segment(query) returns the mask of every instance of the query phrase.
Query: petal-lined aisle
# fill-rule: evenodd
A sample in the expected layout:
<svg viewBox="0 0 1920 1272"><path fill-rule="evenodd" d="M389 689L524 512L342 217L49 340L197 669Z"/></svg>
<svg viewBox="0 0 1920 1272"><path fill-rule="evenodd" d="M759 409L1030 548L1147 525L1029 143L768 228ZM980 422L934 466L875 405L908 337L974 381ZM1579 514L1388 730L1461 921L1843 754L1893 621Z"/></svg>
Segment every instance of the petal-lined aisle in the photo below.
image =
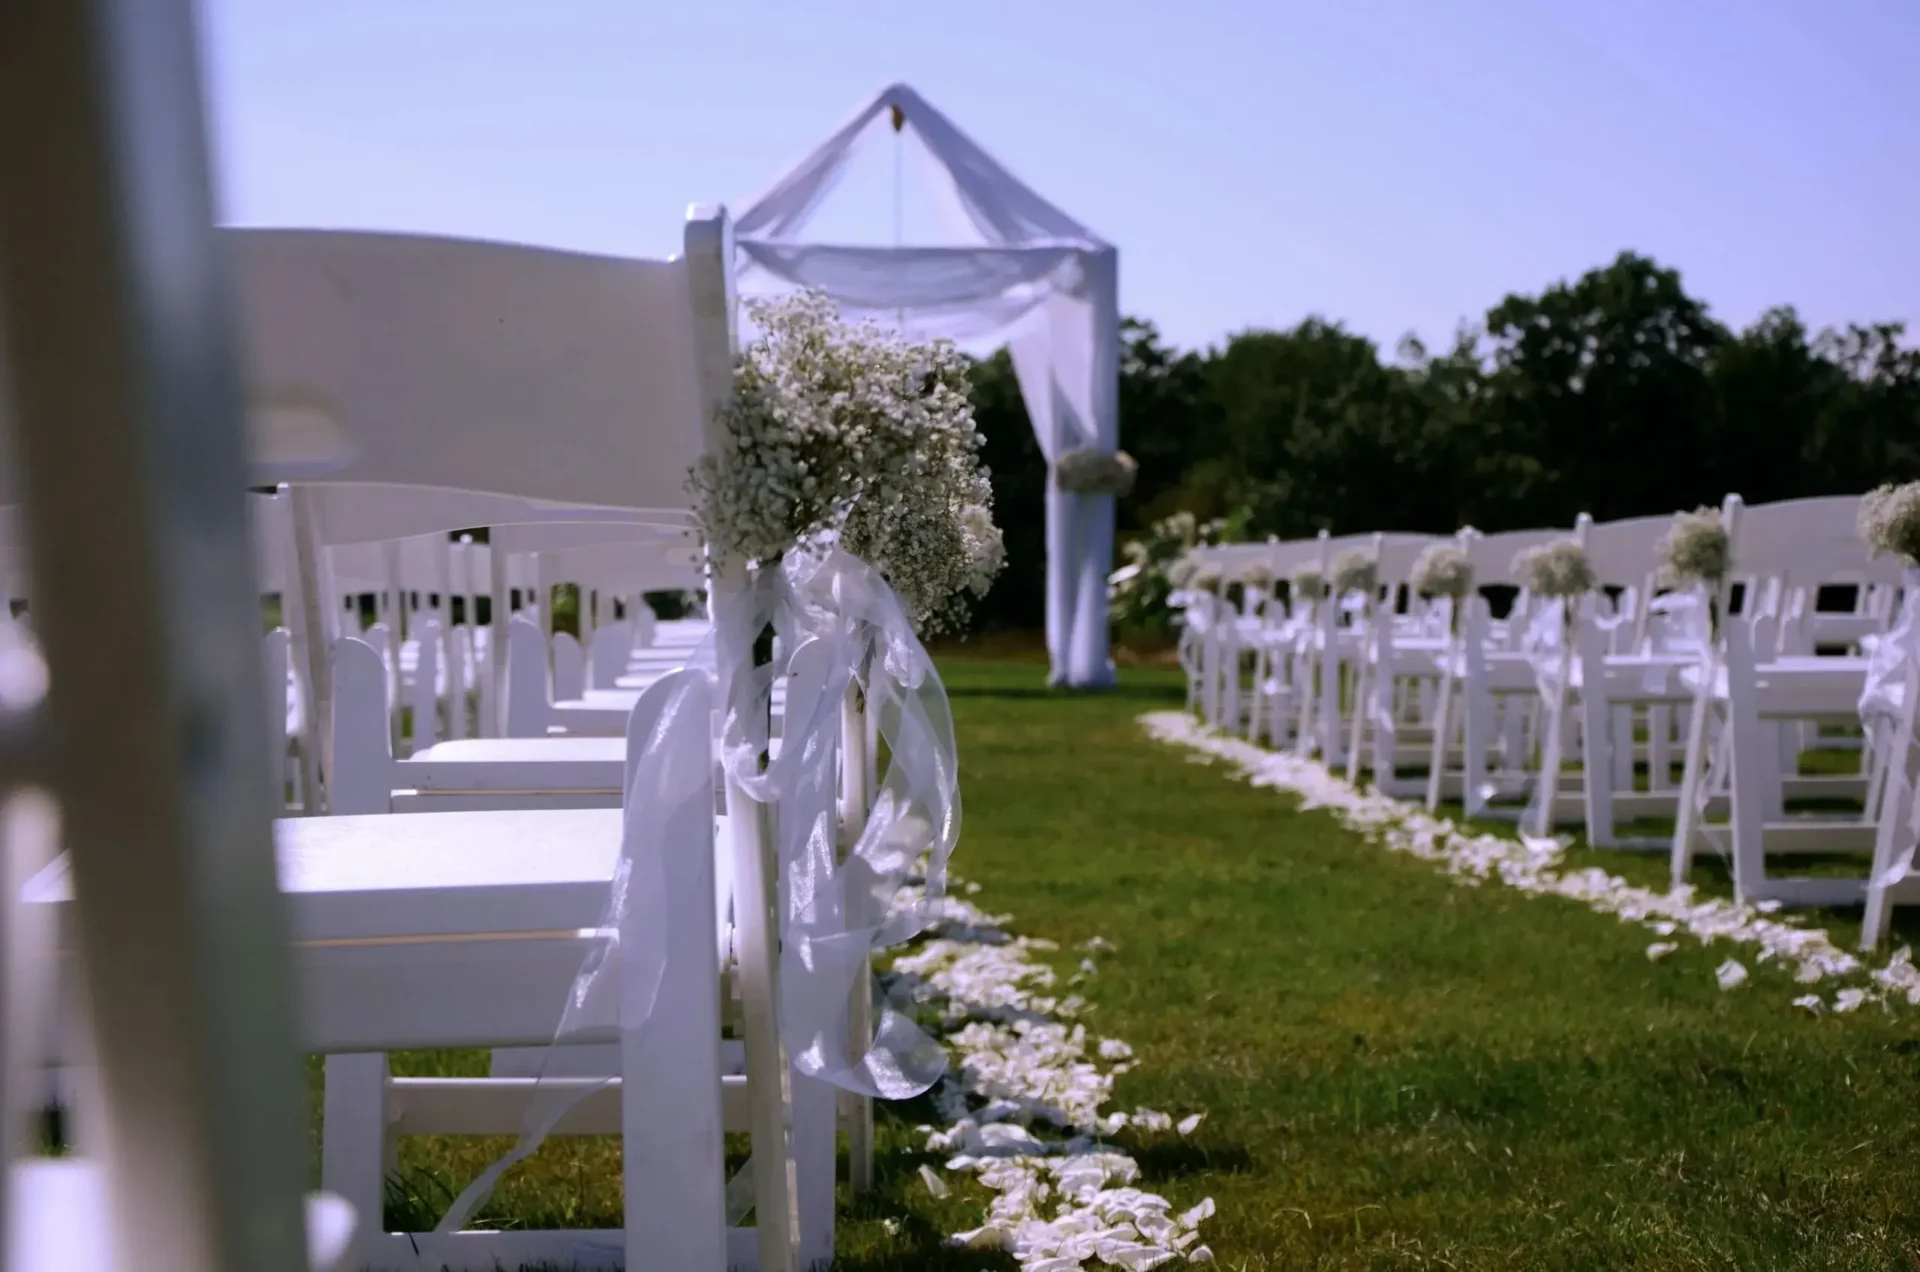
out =
<svg viewBox="0 0 1920 1272"><path fill-rule="evenodd" d="M1460 882L1475 885L1490 878L1527 893L1562 897L1643 926L1662 939L1683 932L1705 944L1720 942L1756 947L1754 961L1787 966L1800 986L1864 978L1868 983L1840 987L1830 1001L1817 991L1794 998L1793 1005L1815 1013L1854 1011L1866 1002L1891 1000L1920 1005L1920 975L1906 946L1870 973L1858 958L1835 946L1825 931L1770 917L1781 908L1777 903L1746 904L1698 895L1690 885L1664 892L1633 885L1598 868L1564 869L1564 840L1473 832L1409 803L1353 786L1313 760L1275 752L1208 729L1184 712L1155 712L1141 717L1142 726L1155 738L1231 764L1237 775L1258 787L1275 788L1300 796L1303 808L1332 810L1344 825L1389 848L1435 863ZM1730 991L1748 982L1747 968L1731 957L1715 970L1720 988ZM1657 940L1646 947L1649 960L1657 961L1678 948L1673 941Z"/></svg>
<svg viewBox="0 0 1920 1272"><path fill-rule="evenodd" d="M1056 997L1056 972L1040 957L1059 948L1053 942L1006 934L1007 916L990 916L962 899L942 898L931 940L894 963L894 982L916 1001L940 1008L955 1064L934 1094L945 1128L921 1127L929 1151L952 1154L945 1168L971 1174L994 1195L984 1224L953 1236L955 1245L1013 1253L1024 1272L1062 1272L1102 1264L1140 1272L1177 1262L1212 1263L1214 1253L1200 1241L1199 1225L1216 1210L1211 1197L1177 1215L1167 1198L1135 1186L1141 1172L1135 1159L1109 1140L1127 1127L1192 1134L1203 1115L1189 1114L1175 1123L1169 1114L1149 1109L1106 1112L1115 1078L1135 1066L1132 1049L1118 1039L1091 1040L1086 1025L1075 1021L1087 1004L1078 994ZM1111 945L1095 937L1086 943L1089 952ZM1097 966L1088 958L1076 981ZM929 1187L945 1187L929 1174Z"/></svg>

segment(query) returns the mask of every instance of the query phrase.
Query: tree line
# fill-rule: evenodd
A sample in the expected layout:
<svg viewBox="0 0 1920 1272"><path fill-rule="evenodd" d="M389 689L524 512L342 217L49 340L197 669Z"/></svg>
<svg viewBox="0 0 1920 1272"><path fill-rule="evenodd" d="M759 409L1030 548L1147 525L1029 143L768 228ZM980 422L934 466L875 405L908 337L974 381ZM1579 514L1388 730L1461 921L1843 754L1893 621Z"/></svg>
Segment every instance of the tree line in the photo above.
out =
<svg viewBox="0 0 1920 1272"><path fill-rule="evenodd" d="M1736 491L1750 503L1857 491L1920 477L1920 351L1905 345L1903 324L1883 322L1810 332L1791 307L1771 309L1743 331L1730 330L1684 289L1679 273L1634 252L1533 295L1508 295L1436 353L1409 336L1387 357L1375 342L1318 316L1285 331L1246 330L1203 352L1171 349L1149 321L1125 320L1119 402L1121 446L1139 461L1139 481L1117 511L1121 538L1176 510L1225 519L1248 538L1389 530L1448 534L1467 523L1487 531L1571 524L1583 510L1599 520L1691 509ZM973 395L1008 551L1008 568L976 612L977 627L1039 627L1043 620L1045 466L1004 350L974 366Z"/></svg>

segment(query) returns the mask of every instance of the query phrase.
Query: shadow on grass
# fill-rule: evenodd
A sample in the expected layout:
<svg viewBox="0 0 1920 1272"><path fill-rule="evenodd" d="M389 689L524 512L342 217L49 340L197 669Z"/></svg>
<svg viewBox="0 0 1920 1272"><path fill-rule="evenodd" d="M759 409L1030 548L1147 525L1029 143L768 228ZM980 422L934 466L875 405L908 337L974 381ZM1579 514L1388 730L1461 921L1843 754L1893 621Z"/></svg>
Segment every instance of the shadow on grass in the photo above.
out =
<svg viewBox="0 0 1920 1272"><path fill-rule="evenodd" d="M831 1272L985 1272L1016 1272L1020 1265L1013 1257L1002 1252L973 1250L955 1247L946 1243L945 1235L916 1215L901 1219L897 1238L907 1250L900 1253L881 1252L838 1255L831 1265Z"/></svg>
<svg viewBox="0 0 1920 1272"><path fill-rule="evenodd" d="M1159 1140L1127 1146L1127 1150L1141 1169L1141 1183L1149 1186L1192 1176L1210 1174L1245 1174L1253 1169L1252 1155L1242 1145L1210 1143L1201 1139Z"/></svg>
<svg viewBox="0 0 1920 1272"><path fill-rule="evenodd" d="M1150 683L1129 683L1123 680L1119 685L1093 690L1078 690L1046 685L1013 685L947 684L947 691L949 699L1062 700L1085 698L1092 700L1124 700L1176 706L1184 702L1184 690Z"/></svg>

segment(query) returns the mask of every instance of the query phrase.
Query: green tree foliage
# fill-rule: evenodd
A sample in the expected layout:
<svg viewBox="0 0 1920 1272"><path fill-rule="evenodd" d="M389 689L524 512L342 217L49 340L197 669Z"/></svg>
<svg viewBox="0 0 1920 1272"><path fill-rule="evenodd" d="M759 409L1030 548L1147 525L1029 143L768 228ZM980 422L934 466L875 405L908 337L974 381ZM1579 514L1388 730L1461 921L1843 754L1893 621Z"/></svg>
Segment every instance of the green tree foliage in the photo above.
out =
<svg viewBox="0 0 1920 1272"><path fill-rule="evenodd" d="M1468 523L1489 531L1571 523L1583 510L1600 519L1667 512L1717 501L1731 490L1752 502L1844 492L1920 477L1920 356L1897 323L1811 333L1790 307L1769 311L1744 331L1732 332L1686 291L1678 272L1632 252L1534 295L1508 295L1436 353L1409 337L1390 356L1337 322L1314 316L1285 331L1241 331L1205 353L1172 349L1147 321L1124 322L1120 399L1121 445L1140 461L1139 485L1117 510L1122 539L1178 509L1205 519L1231 516L1253 538L1383 529L1445 533ZM1043 620L1045 464L1033 439L1008 356L1003 352L975 367L976 401L1010 565L978 614L983 625L1035 627Z"/></svg>

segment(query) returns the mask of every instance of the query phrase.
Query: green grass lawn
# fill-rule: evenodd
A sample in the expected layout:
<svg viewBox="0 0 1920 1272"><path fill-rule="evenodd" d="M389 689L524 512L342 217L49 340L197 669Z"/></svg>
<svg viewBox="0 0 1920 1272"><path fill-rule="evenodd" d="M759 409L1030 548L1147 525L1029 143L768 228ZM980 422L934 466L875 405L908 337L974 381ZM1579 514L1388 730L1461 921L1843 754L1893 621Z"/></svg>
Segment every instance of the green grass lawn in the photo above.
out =
<svg viewBox="0 0 1920 1272"><path fill-rule="evenodd" d="M1207 1113L1195 1136L1124 1142L1144 1166L1143 1184L1184 1208L1211 1194L1220 1210L1202 1229L1222 1268L1853 1269L1920 1267L1920 1015L1879 1011L1816 1019L1791 1009L1786 976L1761 965L1745 988L1722 994L1711 971L1728 953L1688 943L1659 964L1645 959L1648 932L1565 902L1454 884L1429 866L1366 843L1334 822L1146 739L1135 716L1181 702L1176 672L1125 671L1120 692L1076 698L1047 692L1038 666L961 657L944 660L961 749L966 823L954 870L984 887L976 902L1066 949L1099 934L1117 943L1088 987L1088 1029L1132 1043L1142 1063L1120 1081L1115 1105ZM953 1197L935 1202L918 1179L916 1123L933 1120L922 1105L881 1111L881 1187L843 1210L841 1270L1011 1269L1011 1259L943 1249L942 1234L978 1224L982 1195L957 1181ZM494 1217L526 1223L617 1223L617 1153L606 1143L554 1143L499 1190ZM423 1192L452 1185L501 1145L409 1144L407 1174ZM410 1057L411 1065L458 1069L473 1057Z"/></svg>

